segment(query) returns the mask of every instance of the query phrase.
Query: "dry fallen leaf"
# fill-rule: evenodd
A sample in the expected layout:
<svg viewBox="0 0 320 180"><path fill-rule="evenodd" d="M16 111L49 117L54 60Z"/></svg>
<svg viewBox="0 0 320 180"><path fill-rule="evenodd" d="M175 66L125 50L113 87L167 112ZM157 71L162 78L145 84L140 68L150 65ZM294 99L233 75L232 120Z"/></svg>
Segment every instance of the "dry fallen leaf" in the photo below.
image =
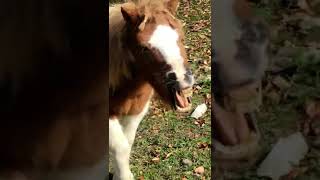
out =
<svg viewBox="0 0 320 180"><path fill-rule="evenodd" d="M181 180L187 180L187 179L184 175Z"/></svg>
<svg viewBox="0 0 320 180"><path fill-rule="evenodd" d="M141 176L137 179L140 180L144 180L144 176Z"/></svg>
<svg viewBox="0 0 320 180"><path fill-rule="evenodd" d="M302 130L301 130L304 135L307 136L308 136L308 135L310 132L311 131L310 126L311 121L308 117L307 119L303 121L302 126Z"/></svg>
<svg viewBox="0 0 320 180"><path fill-rule="evenodd" d="M320 135L320 123L319 119L314 119L311 124L311 128L313 135L318 136Z"/></svg>
<svg viewBox="0 0 320 180"><path fill-rule="evenodd" d="M198 85L194 87L197 89L198 90L203 89Z"/></svg>
<svg viewBox="0 0 320 180"><path fill-rule="evenodd" d="M194 122L195 125L200 125L198 126L203 127L205 124L205 120L203 119L199 119Z"/></svg>
<svg viewBox="0 0 320 180"><path fill-rule="evenodd" d="M209 146L208 143L204 143L201 142L197 143L199 149L204 149L208 147Z"/></svg>
<svg viewBox="0 0 320 180"><path fill-rule="evenodd" d="M288 173L290 174L286 175L285 180L293 180L300 175L305 173L308 169L308 167L296 167L298 168L294 168Z"/></svg>
<svg viewBox="0 0 320 180"><path fill-rule="evenodd" d="M306 11L306 12L310 15L316 14L312 11L312 7L311 9L310 4L308 0L298 0L297 4L301 9Z"/></svg>
<svg viewBox="0 0 320 180"><path fill-rule="evenodd" d="M272 102L276 103L279 103L281 99L281 96L278 91L274 90L272 90L266 94L266 98L267 96L269 100L270 99Z"/></svg>
<svg viewBox="0 0 320 180"><path fill-rule="evenodd" d="M153 127L152 126L151 131L156 134L159 133L160 129L160 127Z"/></svg>
<svg viewBox="0 0 320 180"><path fill-rule="evenodd" d="M284 78L280 76L276 76L273 80L272 83L280 89L282 90L290 88L291 84Z"/></svg>
<svg viewBox="0 0 320 180"><path fill-rule="evenodd" d="M160 158L158 157L156 157L152 159L152 162L156 163L160 162Z"/></svg>
<svg viewBox="0 0 320 180"><path fill-rule="evenodd" d="M200 166L198 167L193 171L198 174L203 174L205 170L203 166Z"/></svg>
<svg viewBox="0 0 320 180"><path fill-rule="evenodd" d="M307 103L306 106L305 110L307 114L309 117L310 118L314 118L315 116L319 116L320 114L320 102L315 101L311 101Z"/></svg>
<svg viewBox="0 0 320 180"><path fill-rule="evenodd" d="M167 154L165 158L166 159L170 157L173 153L174 152L171 152Z"/></svg>
<svg viewBox="0 0 320 180"><path fill-rule="evenodd" d="M185 165L190 166L194 163L190 160L188 159L183 159L182 163Z"/></svg>
<svg viewBox="0 0 320 180"><path fill-rule="evenodd" d="M194 134L194 138L198 138L202 135L199 134Z"/></svg>
<svg viewBox="0 0 320 180"><path fill-rule="evenodd" d="M302 128L303 134L307 136L310 135L316 136L314 135L320 135L320 102L318 101L311 101L306 103L305 111L308 117L303 121Z"/></svg>

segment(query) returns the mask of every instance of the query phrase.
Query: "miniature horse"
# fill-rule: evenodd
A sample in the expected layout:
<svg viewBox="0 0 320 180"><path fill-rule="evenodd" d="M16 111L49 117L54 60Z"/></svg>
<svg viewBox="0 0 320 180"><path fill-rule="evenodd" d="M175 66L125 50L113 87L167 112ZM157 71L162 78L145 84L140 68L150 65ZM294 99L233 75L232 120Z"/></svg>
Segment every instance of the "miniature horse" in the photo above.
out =
<svg viewBox="0 0 320 180"><path fill-rule="evenodd" d="M107 89L108 73L105 48L106 44L104 18L102 13L106 7L104 3L87 2L83 0L29 0L25 1L9 0L2 0L0 4L0 120L0 180L104 180L107 174L106 167L107 142L108 130L107 125L108 105Z"/></svg>
<svg viewBox="0 0 320 180"><path fill-rule="evenodd" d="M181 23L175 18L176 11L178 4L178 0L141 0L137 2L130 2L109 7L109 116L109 153L113 157L114 179L129 180L134 179L129 167L129 158L131 149L139 123L147 113L150 101L153 95L154 91L160 95L164 101L171 105L176 110L181 112L190 110L191 106L191 96L194 79L190 69L188 66L186 52L183 45L183 35Z"/></svg>

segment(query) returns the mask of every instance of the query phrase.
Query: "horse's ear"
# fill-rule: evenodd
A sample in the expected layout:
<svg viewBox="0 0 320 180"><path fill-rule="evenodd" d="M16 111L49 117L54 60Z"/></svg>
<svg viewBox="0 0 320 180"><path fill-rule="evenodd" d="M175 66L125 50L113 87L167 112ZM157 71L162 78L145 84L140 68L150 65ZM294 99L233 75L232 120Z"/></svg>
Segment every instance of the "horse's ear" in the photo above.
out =
<svg viewBox="0 0 320 180"><path fill-rule="evenodd" d="M174 15L176 14L178 8L179 2L179 0L164 0L164 1L166 4L167 9Z"/></svg>
<svg viewBox="0 0 320 180"><path fill-rule="evenodd" d="M127 3L121 6L121 12L123 17L126 22L132 25L136 25L138 23L139 19L139 14L137 9L135 5L136 4L131 3Z"/></svg>

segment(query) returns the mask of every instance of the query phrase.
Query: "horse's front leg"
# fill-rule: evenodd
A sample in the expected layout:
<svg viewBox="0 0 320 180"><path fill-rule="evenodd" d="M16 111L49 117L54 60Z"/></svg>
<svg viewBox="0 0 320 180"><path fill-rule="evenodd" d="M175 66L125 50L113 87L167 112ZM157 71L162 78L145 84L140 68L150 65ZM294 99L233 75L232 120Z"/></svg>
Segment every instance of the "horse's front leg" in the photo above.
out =
<svg viewBox="0 0 320 180"><path fill-rule="evenodd" d="M125 116L121 122L122 126L123 124L123 129L124 133L127 138L129 143L130 149L131 151L132 145L133 145L137 130L140 123L148 111L150 104L150 100L148 100L144 106L144 107L140 113L136 115Z"/></svg>
<svg viewBox="0 0 320 180"><path fill-rule="evenodd" d="M132 180L134 179L133 175L130 170L129 164L130 150L130 146L127 138L123 131L123 128L119 121L119 119L109 119L109 143L110 153L113 157L113 167L115 172L114 173L113 180Z"/></svg>
<svg viewBox="0 0 320 180"><path fill-rule="evenodd" d="M120 121L118 119L114 119L109 121L109 132L111 132L109 138L109 145L111 149L111 153L113 153L115 163L114 161L115 174L112 180L126 180L131 178L134 179L129 167L129 159L132 146L133 145L137 130L140 123L148 111L150 102L150 100L148 100L139 114L122 117Z"/></svg>

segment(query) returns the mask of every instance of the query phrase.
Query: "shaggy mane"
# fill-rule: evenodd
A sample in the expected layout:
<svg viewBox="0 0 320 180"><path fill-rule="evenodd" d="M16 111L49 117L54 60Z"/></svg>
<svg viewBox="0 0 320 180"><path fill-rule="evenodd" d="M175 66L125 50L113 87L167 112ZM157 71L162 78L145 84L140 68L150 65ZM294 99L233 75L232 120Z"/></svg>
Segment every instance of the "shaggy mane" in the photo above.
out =
<svg viewBox="0 0 320 180"><path fill-rule="evenodd" d="M111 90L115 90L120 84L121 80L123 80L123 78L129 79L131 76L128 65L128 57L133 57L127 50L123 48L122 42L121 40L125 26L125 23L121 13L121 4L120 4L109 7L109 86Z"/></svg>

